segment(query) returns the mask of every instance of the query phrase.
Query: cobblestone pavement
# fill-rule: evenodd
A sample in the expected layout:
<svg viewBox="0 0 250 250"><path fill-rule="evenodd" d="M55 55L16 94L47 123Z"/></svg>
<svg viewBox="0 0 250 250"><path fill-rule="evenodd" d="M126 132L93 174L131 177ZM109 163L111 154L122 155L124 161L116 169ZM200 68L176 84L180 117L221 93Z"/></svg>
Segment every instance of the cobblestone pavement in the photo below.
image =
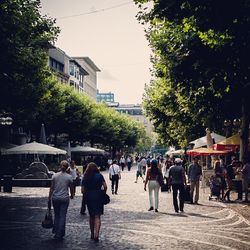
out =
<svg viewBox="0 0 250 250"><path fill-rule="evenodd" d="M135 169L130 172L126 170L122 173L118 195L111 195L107 172L103 173L108 183L111 203L105 206L105 213L102 219L100 242L95 243L90 240L90 235L87 215L80 215L81 195L79 186L77 190L77 194L70 204L67 219L66 238L61 242L53 240L51 230L41 228L41 222L46 211L48 188L20 188L14 187L12 193L0 193L0 249L7 250L37 250L68 249L72 250L85 249L190 249L210 249L214 250L221 249L250 249L250 222L236 211L229 208L224 204L214 201L208 201L209 190L201 190L200 205L185 204L185 213L181 214L174 213L171 193L160 193L159 213L149 212L148 193L144 191L141 179L135 184ZM249 214L250 206L245 206L244 211Z"/></svg>

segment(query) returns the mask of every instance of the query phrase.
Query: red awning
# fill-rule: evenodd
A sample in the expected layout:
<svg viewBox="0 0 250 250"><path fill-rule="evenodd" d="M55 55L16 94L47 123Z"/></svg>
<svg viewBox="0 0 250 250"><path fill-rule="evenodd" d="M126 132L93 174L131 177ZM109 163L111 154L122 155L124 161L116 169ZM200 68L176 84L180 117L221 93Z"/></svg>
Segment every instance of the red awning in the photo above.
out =
<svg viewBox="0 0 250 250"><path fill-rule="evenodd" d="M235 151L239 150L239 145L237 144L214 144L213 148L215 149L213 150L224 150L231 151L235 152Z"/></svg>

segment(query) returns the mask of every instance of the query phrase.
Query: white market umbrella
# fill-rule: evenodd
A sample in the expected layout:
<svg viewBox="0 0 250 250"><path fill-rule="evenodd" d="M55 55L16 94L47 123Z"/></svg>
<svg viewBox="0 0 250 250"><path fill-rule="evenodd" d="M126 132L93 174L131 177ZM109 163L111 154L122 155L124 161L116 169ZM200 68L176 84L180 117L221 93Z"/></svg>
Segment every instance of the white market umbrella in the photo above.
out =
<svg viewBox="0 0 250 250"><path fill-rule="evenodd" d="M66 154L66 151L54 147L39 143L35 142L30 142L32 143L28 143L18 146L14 147L3 152L3 154L9 155L22 154L48 154L53 155Z"/></svg>
<svg viewBox="0 0 250 250"><path fill-rule="evenodd" d="M194 144L194 148L193 146L194 150L195 148L199 148L202 147L207 146L207 136L205 136L200 138L199 138L189 143L190 144ZM217 143L225 139L225 137L220 135L213 132L211 134L212 139L216 142L214 143Z"/></svg>
<svg viewBox="0 0 250 250"><path fill-rule="evenodd" d="M105 151L101 149L85 146L79 146L79 145L75 147L71 147L71 153L81 153L83 155L104 155L105 153Z"/></svg>

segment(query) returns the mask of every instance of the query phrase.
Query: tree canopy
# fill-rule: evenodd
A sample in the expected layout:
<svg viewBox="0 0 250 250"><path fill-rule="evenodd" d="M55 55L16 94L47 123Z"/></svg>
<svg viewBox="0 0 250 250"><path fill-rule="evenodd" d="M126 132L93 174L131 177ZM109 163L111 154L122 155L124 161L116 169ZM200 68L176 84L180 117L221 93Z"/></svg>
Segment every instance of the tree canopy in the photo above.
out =
<svg viewBox="0 0 250 250"><path fill-rule="evenodd" d="M138 123L123 115L103 105L96 103L85 95L77 93L69 86L63 85L57 82L57 78L50 70L48 66L48 49L55 41L59 33L59 29L55 24L55 20L49 17L40 15L40 0L4 0L0 2L0 51L1 55L0 60L0 86L2 98L0 100L0 113L5 112L11 112L14 116L14 127L23 127L25 131L29 131L38 138L41 124L45 123L47 135L54 134L54 139L59 134L67 134L68 140L81 143L85 141L89 141L93 144L95 143L115 149L120 149L126 147L135 147L141 138L146 138L146 132Z"/></svg>
<svg viewBox="0 0 250 250"><path fill-rule="evenodd" d="M59 30L55 25L55 20L48 17L42 17L39 11L40 5L40 0L3 0L0 4L0 51L1 55L0 60L0 73L1 95L0 104L1 110L12 112L15 116L15 122L21 125L27 123L28 120L35 118L37 109L46 94L47 88L47 84L50 73L47 67L47 51L49 44L54 42L58 34Z"/></svg>
<svg viewBox="0 0 250 250"><path fill-rule="evenodd" d="M250 89L249 78L250 69L247 56L250 51L250 20L249 16L250 6L250 1L228 1L224 0L216 2L212 0L204 1L170 1L158 0L152 1L134 0L142 10L138 13L139 21L148 25L146 34L153 52L152 61L154 66L152 83L147 87L144 102L147 113L153 121L157 130L167 142L182 145L187 145L187 141L196 138L206 127L219 132L223 126L223 119L242 118L242 140L248 132L250 103L248 98ZM151 6L146 8L144 4L151 1Z"/></svg>

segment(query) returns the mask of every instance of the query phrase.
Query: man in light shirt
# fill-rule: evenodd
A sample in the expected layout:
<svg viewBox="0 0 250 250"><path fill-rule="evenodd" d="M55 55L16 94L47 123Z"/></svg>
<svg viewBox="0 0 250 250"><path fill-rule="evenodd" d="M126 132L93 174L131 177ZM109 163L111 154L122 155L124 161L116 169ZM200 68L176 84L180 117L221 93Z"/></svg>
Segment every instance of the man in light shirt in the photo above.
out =
<svg viewBox="0 0 250 250"><path fill-rule="evenodd" d="M117 161L115 159L112 164L109 168L109 177L111 181L111 186L112 194L117 194L118 189L119 179L121 179L121 173L119 165L117 165Z"/></svg>

